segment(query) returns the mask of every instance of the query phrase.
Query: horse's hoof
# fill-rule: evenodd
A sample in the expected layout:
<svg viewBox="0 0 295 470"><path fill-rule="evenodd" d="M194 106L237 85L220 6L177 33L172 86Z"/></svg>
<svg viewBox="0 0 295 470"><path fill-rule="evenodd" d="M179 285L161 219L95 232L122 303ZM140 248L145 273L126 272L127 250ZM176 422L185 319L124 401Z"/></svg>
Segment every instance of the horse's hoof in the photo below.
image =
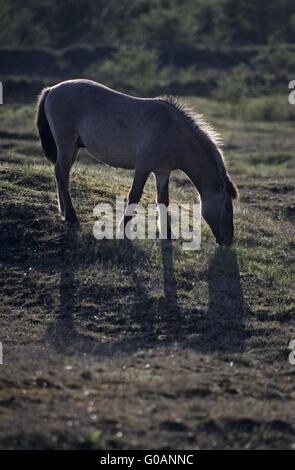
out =
<svg viewBox="0 0 295 470"><path fill-rule="evenodd" d="M70 226L76 227L80 227L80 223L77 217L70 217L72 218L67 218L65 219L66 223Z"/></svg>

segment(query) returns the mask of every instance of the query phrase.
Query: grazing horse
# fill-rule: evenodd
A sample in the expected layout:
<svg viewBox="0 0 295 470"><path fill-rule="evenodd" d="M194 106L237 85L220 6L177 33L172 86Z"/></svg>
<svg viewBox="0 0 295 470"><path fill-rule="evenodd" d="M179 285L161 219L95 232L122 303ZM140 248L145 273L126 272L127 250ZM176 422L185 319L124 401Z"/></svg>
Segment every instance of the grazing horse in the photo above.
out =
<svg viewBox="0 0 295 470"><path fill-rule="evenodd" d="M127 95L90 80L77 79L63 82L42 91L38 100L36 118L36 124L44 152L48 160L54 164L57 186L59 209L67 222L74 223L78 221L71 199L69 189L69 174L79 149L84 147L101 161L115 167L135 170L133 181L128 197L128 204L137 204L141 197L146 180L151 172L155 174L158 204L169 205L169 177L172 170L179 169L186 173L200 194L202 215L211 228L218 244L231 245L234 232L232 199L238 198L238 190L228 175L220 147L220 140L211 126L205 123L200 115L196 114L172 97L140 98ZM131 215L125 215L123 222L125 227Z"/></svg>

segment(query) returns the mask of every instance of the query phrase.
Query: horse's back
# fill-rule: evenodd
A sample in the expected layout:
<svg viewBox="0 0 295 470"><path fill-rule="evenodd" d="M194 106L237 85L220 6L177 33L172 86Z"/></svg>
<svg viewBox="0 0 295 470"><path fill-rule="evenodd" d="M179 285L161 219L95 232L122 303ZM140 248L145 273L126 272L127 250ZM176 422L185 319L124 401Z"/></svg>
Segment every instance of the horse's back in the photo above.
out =
<svg viewBox="0 0 295 470"><path fill-rule="evenodd" d="M105 118L113 118L114 113L127 115L129 119L137 118L141 110L144 101L144 108L150 102L155 101L152 99L147 99L139 98L119 92L101 84L90 80L82 79L76 80L71 80L59 83L51 88L47 101L48 105L54 113L53 107L56 107L56 114L66 113L70 110L72 113L81 115L83 111L88 114L94 112L98 120L100 113Z"/></svg>
<svg viewBox="0 0 295 470"><path fill-rule="evenodd" d="M79 138L91 153L110 165L134 169L136 156L139 148L155 145L158 149L161 142L160 136L164 136L165 132L171 123L171 110L157 98L137 98L111 89L101 84L88 80L81 79L63 82L52 87L46 102L46 109L58 132L63 134L62 138L75 138ZM156 145L156 137L158 133L159 137Z"/></svg>

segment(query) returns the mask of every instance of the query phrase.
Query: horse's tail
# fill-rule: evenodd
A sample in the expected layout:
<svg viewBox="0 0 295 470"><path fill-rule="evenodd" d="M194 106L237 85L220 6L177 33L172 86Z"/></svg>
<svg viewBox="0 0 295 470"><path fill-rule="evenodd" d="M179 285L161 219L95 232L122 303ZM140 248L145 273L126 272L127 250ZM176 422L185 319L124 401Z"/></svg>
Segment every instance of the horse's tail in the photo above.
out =
<svg viewBox="0 0 295 470"><path fill-rule="evenodd" d="M49 125L49 123L45 111L45 102L48 94L51 88L44 88L39 96L38 100L36 113L36 117L35 121L39 138L40 138L43 150L46 157L51 163L55 164L57 159L57 149L55 141Z"/></svg>

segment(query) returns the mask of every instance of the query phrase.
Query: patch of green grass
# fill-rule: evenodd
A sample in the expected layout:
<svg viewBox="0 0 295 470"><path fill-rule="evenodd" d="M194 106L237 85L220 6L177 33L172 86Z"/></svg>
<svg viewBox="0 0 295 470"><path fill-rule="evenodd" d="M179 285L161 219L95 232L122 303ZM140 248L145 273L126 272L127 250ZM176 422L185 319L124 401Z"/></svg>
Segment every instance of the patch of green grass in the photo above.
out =
<svg viewBox="0 0 295 470"><path fill-rule="evenodd" d="M294 121L295 119L295 108L288 101L287 96L283 95L276 95L272 96L269 96L254 98L247 99L242 109L241 113L241 117L249 121L277 121L275 122Z"/></svg>
<svg viewBox="0 0 295 470"><path fill-rule="evenodd" d="M35 105L27 104L22 105L16 104L3 104L0 108L1 131L11 132L15 133L24 134L35 134L34 129Z"/></svg>

